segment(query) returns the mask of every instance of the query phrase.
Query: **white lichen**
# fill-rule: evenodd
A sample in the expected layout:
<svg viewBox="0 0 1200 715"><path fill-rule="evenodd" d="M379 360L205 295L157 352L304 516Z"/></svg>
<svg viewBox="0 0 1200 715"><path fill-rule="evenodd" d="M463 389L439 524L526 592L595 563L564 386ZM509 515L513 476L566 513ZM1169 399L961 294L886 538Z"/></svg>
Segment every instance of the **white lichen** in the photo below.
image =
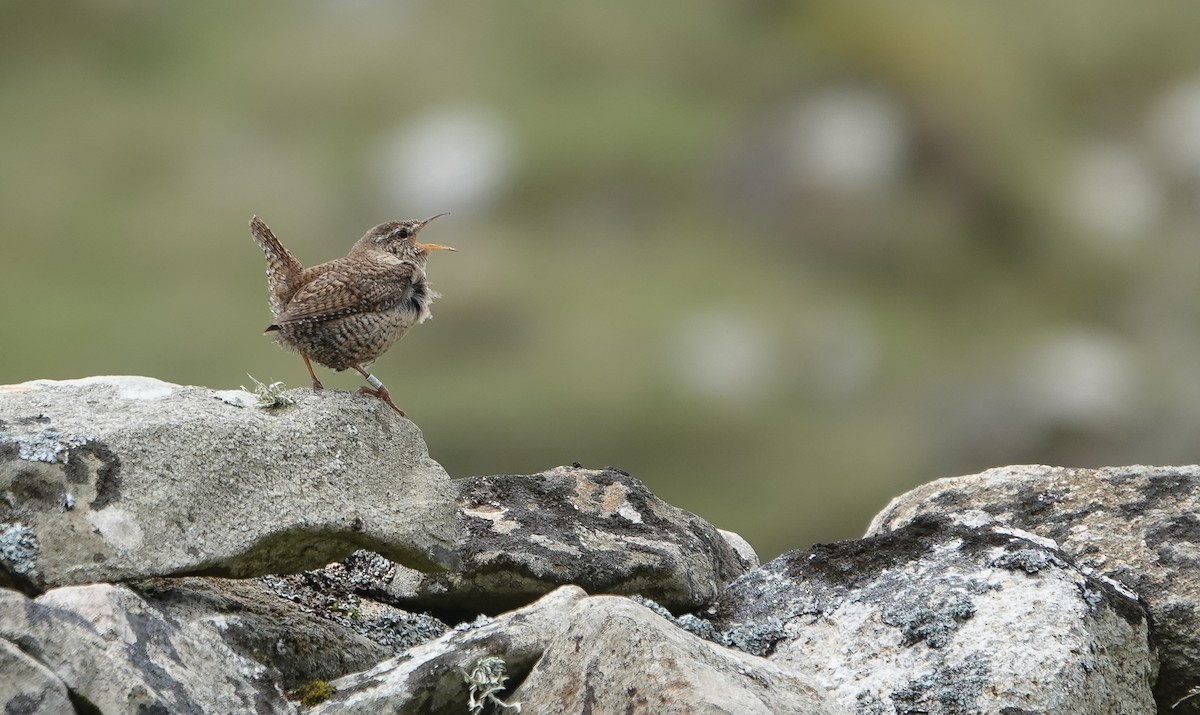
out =
<svg viewBox="0 0 1200 715"><path fill-rule="evenodd" d="M260 408L270 408L294 404L293 400L284 394L287 385L281 381L265 384L247 373L247 375L254 384L254 390L249 390L244 385L240 387L244 391L253 393L257 400L256 406Z"/></svg>
<svg viewBox="0 0 1200 715"><path fill-rule="evenodd" d="M66 463L72 449L86 444L88 440L71 434L62 434L56 429L51 427L37 433L28 435L6 435L4 441L16 444L19 458L26 461L37 461L49 463Z"/></svg>
<svg viewBox="0 0 1200 715"><path fill-rule="evenodd" d="M521 702L506 703L495 695L505 689L506 673L506 664L502 658L494 656L486 656L478 660L470 672L462 671L464 679L470 687L468 695L468 711L473 714L482 713L489 704L494 704L503 710L511 709L519 713L521 709Z"/></svg>

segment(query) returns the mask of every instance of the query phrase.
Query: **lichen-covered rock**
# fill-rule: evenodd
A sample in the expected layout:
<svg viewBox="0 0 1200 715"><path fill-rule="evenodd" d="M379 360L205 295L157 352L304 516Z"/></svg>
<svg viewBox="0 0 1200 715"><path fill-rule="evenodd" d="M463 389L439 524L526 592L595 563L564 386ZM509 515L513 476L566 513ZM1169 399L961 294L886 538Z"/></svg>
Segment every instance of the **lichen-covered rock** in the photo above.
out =
<svg viewBox="0 0 1200 715"><path fill-rule="evenodd" d="M453 566L458 535L453 488L443 469L429 457L418 428L377 401L334 391L295 390L286 394L294 404L268 409L242 406L252 399L138 377L107 377L65 381L38 381L0 388L0 583L31 593L51 586L177 574L201 574L240 577L319 568L362 547L421 570Z"/></svg>
<svg viewBox="0 0 1200 715"><path fill-rule="evenodd" d="M443 633L447 626L426 615L406 613L395 608L331 588L329 583L307 583L308 574L241 580L190 577L169 579L161 578L131 584L141 597L157 610L175 621L201 625L215 631L233 651L275 669L285 690L290 690L306 682L334 679L371 666Z"/></svg>
<svg viewBox="0 0 1200 715"><path fill-rule="evenodd" d="M821 715L847 715L804 678L762 659L719 646L683 631L647 608L621 597L589 597L578 587L568 586L556 590L525 608L460 628L367 671L334 681L335 695L311 711L313 715L373 715L379 712L456 714L468 711L469 702L483 702L490 712L515 712L518 702L523 713L629 713L633 714L710 713Z"/></svg>
<svg viewBox="0 0 1200 715"><path fill-rule="evenodd" d="M377 598L381 595L373 589L372 576L396 568L393 563L372 552L358 551L346 559L318 570L284 576L265 576L258 579L271 592L298 605L307 611L332 621L388 649L391 656L442 635L448 628L445 623L428 614L407 612Z"/></svg>
<svg viewBox="0 0 1200 715"><path fill-rule="evenodd" d="M705 520L656 498L640 481L620 471L561 467L537 474L476 477L456 480L461 524L466 535L459 549L461 567L444 573L424 574L400 568L383 590L398 602L424 608L494 613L524 605L562 585L577 584L590 593L642 594L673 610L693 610L711 603L724 585L758 563L746 544L736 535L725 536Z"/></svg>
<svg viewBox="0 0 1200 715"><path fill-rule="evenodd" d="M394 715L466 712L471 689L465 677L484 659L498 656L505 664L505 676L514 684L525 678L540 657L548 642L567 627L568 615L575 604L588 596L578 587L563 587L528 606L492 620L482 617L473 624L463 624L439 638L416 647L403 655L381 663L372 669L333 681L335 692L331 699L312 710L312 715L372 715L386 711Z"/></svg>
<svg viewBox="0 0 1200 715"><path fill-rule="evenodd" d="M724 641L799 673L827 688L844 706L864 715L1046 712L1101 715L1154 712L1151 689L1158 666L1149 645L1147 616L1134 594L1106 578L1087 575L1049 540L989 521L951 522L948 518L922 517L896 531L863 539L815 546L806 552L789 552L732 583L717 603L714 624Z"/></svg>
<svg viewBox="0 0 1200 715"><path fill-rule="evenodd" d="M1200 466L1166 467L1137 466L1096 469L1073 469L1031 465L996 468L978 474L932 481L894 499L872 522L869 534L887 534L925 515L978 510L1000 521L1054 540L1076 562L1123 583L1142 598L1149 611L1161 667L1154 693L1163 712L1177 714L1200 713L1200 698L1191 697L1171 708L1200 682Z"/></svg>
<svg viewBox="0 0 1200 715"><path fill-rule="evenodd" d="M56 588L32 600L15 591L0 588L0 639L13 644L62 682L76 698L76 709L60 709L55 712L148 713L170 713L202 715L213 713L285 714L295 712L265 667L230 650L217 635L207 629L166 619L126 587L103 585ZM15 672L5 669L1 681Z"/></svg>

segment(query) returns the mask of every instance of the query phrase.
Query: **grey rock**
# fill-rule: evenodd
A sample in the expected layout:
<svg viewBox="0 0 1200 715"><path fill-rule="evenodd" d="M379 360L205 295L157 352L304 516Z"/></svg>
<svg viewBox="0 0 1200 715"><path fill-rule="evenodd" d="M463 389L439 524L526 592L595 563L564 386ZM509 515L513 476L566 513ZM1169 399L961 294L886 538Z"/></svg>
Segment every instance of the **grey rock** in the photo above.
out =
<svg viewBox="0 0 1200 715"><path fill-rule="evenodd" d="M562 585L576 584L590 593L641 594L676 612L695 609L711 603L724 585L756 564L757 559L740 538L727 537L703 519L659 500L640 481L616 469L592 470L574 467L560 467L537 474L476 477L456 480L461 525L466 535L459 549L460 568L441 574L424 574L400 567L383 589L395 602L420 608L495 613L528 603Z"/></svg>
<svg viewBox="0 0 1200 715"><path fill-rule="evenodd" d="M66 687L54 673L36 660L23 652L13 643L0 639L0 711L8 715L61 715L74 712Z"/></svg>
<svg viewBox="0 0 1200 715"><path fill-rule="evenodd" d="M372 552L358 551L346 559L318 570L282 577L266 576L259 579L271 591L300 605L308 611L335 622L387 648L395 654L441 635L449 628L445 623L428 614L407 612L377 599L380 594L373 589L375 575L391 573L396 568L395 564Z"/></svg>
<svg viewBox="0 0 1200 715"><path fill-rule="evenodd" d="M569 585L554 591L533 604L495 619L481 617L471 624L463 624L437 639L416 647L403 655L381 663L368 671L349 675L332 683L336 691L332 698L312 710L313 715L372 715L384 711L397 715L409 713L466 713L470 690L465 678L484 658L502 657L511 683L519 682L530 672L553 637L565 629L571 609L588 595L581 589Z"/></svg>
<svg viewBox="0 0 1200 715"><path fill-rule="evenodd" d="M275 670L285 690L316 680L330 680L364 669L445 632L446 626L427 616L413 614L349 594L322 592L303 584L293 587L278 577L244 580L188 577L175 579L155 579L132 584L139 595L158 611L174 621L195 624L212 629L233 651ZM287 577L299 581L305 576Z"/></svg>
<svg viewBox="0 0 1200 715"><path fill-rule="evenodd" d="M718 532L727 542L741 558L747 570L755 568L761 565L757 554L751 544L740 535L734 532L718 528Z"/></svg>
<svg viewBox="0 0 1200 715"><path fill-rule="evenodd" d="M671 622L682 629L707 640L718 642L720 638L710 620L695 615L691 613L685 613L677 617L668 610L650 599L637 595L633 595L628 598L633 602L648 609Z"/></svg>
<svg viewBox="0 0 1200 715"><path fill-rule="evenodd" d="M41 583L42 579L37 567L40 548L35 532L27 526L15 523L0 523L0 565L5 565L0 570L0 588L13 588L24 591L29 595L36 595L34 584Z"/></svg>
<svg viewBox="0 0 1200 715"><path fill-rule="evenodd" d="M979 474L936 480L896 498L872 522L869 533L883 535L927 514L980 511L997 520L1057 541L1064 553L1081 565L1118 581L1139 594L1148 608L1161 667L1154 693L1163 713L1200 713L1200 698L1191 697L1170 708L1200 683L1200 554L1200 466L1164 467L1133 466L1098 469L1073 469L1031 465L992 469Z"/></svg>
<svg viewBox="0 0 1200 715"><path fill-rule="evenodd" d="M126 587L105 585L56 588L32 600L14 590L0 590L0 636L43 665L67 687L83 710L110 713L156 712L185 714L228 713L281 714L294 712L265 667L233 652L210 630L166 619Z"/></svg>
<svg viewBox="0 0 1200 715"><path fill-rule="evenodd" d="M442 468L430 458L417 426L365 397L333 391L294 390L286 394L294 404L268 409L237 407L204 388L178 386L143 377L102 377L58 382L38 381L6 387L0 394L0 582L28 592L57 585L186 574L241 577L318 568L363 547L420 570L454 566L457 531L453 486Z"/></svg>
<svg viewBox="0 0 1200 715"><path fill-rule="evenodd" d="M685 714L698 713L821 715L852 712L849 708L836 704L815 681L795 669L718 645L676 628L656 614L624 597L598 596L580 601L569 615L569 627L549 642L539 662L509 700L521 702L525 712Z"/></svg>
<svg viewBox="0 0 1200 715"><path fill-rule="evenodd" d="M1151 689L1158 667L1149 643L1147 615L1134 594L1108 579L1083 572L1052 541L993 522L972 519L963 524L927 515L896 531L858 540L816 546L805 552L790 552L733 582L717 603L714 624L724 641L750 653L765 655L778 666L798 672L827 690L847 708L872 715L899 713L1053 712L1101 715L1154 712Z"/></svg>
<svg viewBox="0 0 1200 715"><path fill-rule="evenodd" d="M833 705L818 688L766 660L725 648L682 631L648 609L621 597L589 597L578 587L568 586L556 590L526 608L462 627L365 672L332 682L337 694L310 712L317 714L416 713L465 713L473 693L466 674L492 673L494 682L510 687L492 694L512 709L508 710L492 701L490 712L514 711L519 702L523 713L761 713L832 714L850 712ZM476 698L488 689L476 687Z"/></svg>

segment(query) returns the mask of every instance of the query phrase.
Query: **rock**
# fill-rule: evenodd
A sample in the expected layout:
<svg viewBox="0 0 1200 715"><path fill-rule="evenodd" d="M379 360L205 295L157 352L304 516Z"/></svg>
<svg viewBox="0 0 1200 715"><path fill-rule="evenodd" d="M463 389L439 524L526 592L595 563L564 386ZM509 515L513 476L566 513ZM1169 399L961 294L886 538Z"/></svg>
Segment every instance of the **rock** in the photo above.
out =
<svg viewBox="0 0 1200 715"><path fill-rule="evenodd" d="M66 687L54 673L36 660L25 654L14 643L0 639L0 708L5 714L40 715L60 715L74 712Z"/></svg>
<svg viewBox="0 0 1200 715"><path fill-rule="evenodd" d="M494 613L524 605L562 585L577 584L590 593L642 594L675 611L698 609L711 603L724 585L757 563L752 550L736 534L728 538L703 519L666 503L654 496L641 482L620 471L560 467L535 475L478 477L456 480L461 525L466 535L458 554L462 567L442 574L424 574L400 568L383 590L398 603L419 608Z"/></svg>
<svg viewBox="0 0 1200 715"><path fill-rule="evenodd" d="M295 712L263 666L235 654L209 629L169 621L124 586L94 585L54 589L33 600L15 591L0 588L0 637L40 664L72 692L74 709L61 709L54 712L151 713L253 713L261 715ZM42 673L43 683L51 677Z"/></svg>
<svg viewBox="0 0 1200 715"><path fill-rule="evenodd" d="M751 653L767 655L775 665L801 674L827 689L846 709L873 715L901 713L1049 712L1104 715L1154 712L1151 690L1157 667L1148 639L1148 620L1135 595L1106 578L1086 575L1051 541L995 523L953 523L945 517L924 516L893 532L854 541L818 545L805 552L789 552L732 583L715 606L714 625L724 641Z"/></svg>
<svg viewBox="0 0 1200 715"><path fill-rule="evenodd" d="M210 628L235 652L275 669L284 689L291 690L306 682L334 679L371 666L441 634L447 627L431 617L412 614L348 594L320 593L311 587L293 586L277 576L248 580L195 578L157 579L132 584L141 597L170 619ZM306 574L287 578L302 582Z"/></svg>
<svg viewBox="0 0 1200 715"><path fill-rule="evenodd" d="M36 585L43 582L38 567L38 559L40 549L35 532L25 525L14 523L0 523L0 588L8 587L20 590L31 596L35 596L38 590Z"/></svg>
<svg viewBox="0 0 1200 715"><path fill-rule="evenodd" d="M691 613L685 613L677 617L668 610L650 599L637 595L627 597L633 602L646 608L671 622L678 627L704 639L716 642L721 640L710 620Z"/></svg>
<svg viewBox="0 0 1200 715"><path fill-rule="evenodd" d="M745 565L746 570L757 568L760 564L758 556L751 544L738 534L734 532L721 529L718 529L718 532L734 550L739 556Z"/></svg>
<svg viewBox="0 0 1200 715"><path fill-rule="evenodd" d="M349 675L332 683L336 692L331 699L313 709L311 715L372 715L384 711L394 714L461 713L466 711L470 690L464 677L487 657L500 657L504 660L509 680L514 684L524 679L540 657L550 639L567 627L568 615L575 604L588 596L579 587L567 586L554 591L531 605L493 620L482 617L473 624L464 624L435 640L416 647L404 655L381 663L368 671Z"/></svg>
<svg viewBox="0 0 1200 715"><path fill-rule="evenodd" d="M114 377L0 386L0 701L8 712L295 713L283 687L315 713L410 713L513 712L727 713L1152 713L1157 644L1165 663L1156 691L1160 712L1200 712L1200 698L1190 696L1200 668L1200 555L1200 467L1087 470L1016 467L930 484L892 502L865 538L788 553L762 567L746 542L658 499L624 471L559 467L537 475L477 477L454 482L430 459L418 429L376 400L333 391L270 391L267 409L248 393L176 386L147 378ZM521 609L455 626L395 608L398 602L453 615ZM94 581L128 581L129 585L71 585Z"/></svg>
<svg viewBox="0 0 1200 715"><path fill-rule="evenodd" d="M396 568L393 563L374 553L359 550L343 561L329 565L323 569L282 577L267 576L258 579L276 594L303 606L307 610L341 625L391 650L395 654L442 635L448 628L445 623L427 614L407 612L377 599L380 594L372 590L369 579L372 574Z"/></svg>
<svg viewBox="0 0 1200 715"><path fill-rule="evenodd" d="M1004 523L1053 539L1076 562L1123 583L1140 595L1149 611L1161 667L1154 693L1162 709L1174 713L1200 713L1200 698L1192 697L1169 709L1200 683L1200 559L1200 466L1180 467L1128 467L1097 469L1070 469L1041 466L1014 466L989 470L979 474L933 481L894 499L871 523L870 534L885 534L927 514L979 510Z"/></svg>
<svg viewBox="0 0 1200 715"><path fill-rule="evenodd" d="M628 599L610 596L598 596L578 602L570 615L569 627L549 642L539 662L509 700L522 703L524 711L534 713L641 713L657 715L696 713L827 715L853 712L837 704L804 673L695 637Z"/></svg>
<svg viewBox="0 0 1200 715"><path fill-rule="evenodd" d="M180 574L244 577L317 568L363 547L415 568L434 569L454 565L457 530L452 484L439 464L430 459L418 428L374 400L336 391L293 390L285 395L293 404L267 409L237 406L204 388L178 386L142 377L103 377L64 381L40 381L0 387L0 584L18 587L27 593L59 585Z"/></svg>
<svg viewBox="0 0 1200 715"><path fill-rule="evenodd" d="M529 713L691 713L696 712L830 714L848 712L833 706L823 694L796 674L789 673L762 659L727 649L682 631L648 609L620 597L589 597L578 587L566 585L533 604L490 621L466 625L371 670L334 681L334 697L311 711L313 715L395 713L462 713L473 699L488 702L492 712L508 711L499 702ZM487 701L486 692L499 701Z"/></svg>

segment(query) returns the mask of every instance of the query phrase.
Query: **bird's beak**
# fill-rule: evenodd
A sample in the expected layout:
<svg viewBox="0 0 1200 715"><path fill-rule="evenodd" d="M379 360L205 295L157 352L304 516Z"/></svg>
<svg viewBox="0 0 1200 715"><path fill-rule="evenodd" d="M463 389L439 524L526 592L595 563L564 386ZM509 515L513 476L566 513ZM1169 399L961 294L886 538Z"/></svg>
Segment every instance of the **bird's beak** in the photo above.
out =
<svg viewBox="0 0 1200 715"><path fill-rule="evenodd" d="M421 248L427 252L433 250L438 250L457 251L457 249L447 246L436 244L429 244L414 242ZM448 215L448 212L444 212L430 217L420 222L422 228L429 223L442 216Z"/></svg>

